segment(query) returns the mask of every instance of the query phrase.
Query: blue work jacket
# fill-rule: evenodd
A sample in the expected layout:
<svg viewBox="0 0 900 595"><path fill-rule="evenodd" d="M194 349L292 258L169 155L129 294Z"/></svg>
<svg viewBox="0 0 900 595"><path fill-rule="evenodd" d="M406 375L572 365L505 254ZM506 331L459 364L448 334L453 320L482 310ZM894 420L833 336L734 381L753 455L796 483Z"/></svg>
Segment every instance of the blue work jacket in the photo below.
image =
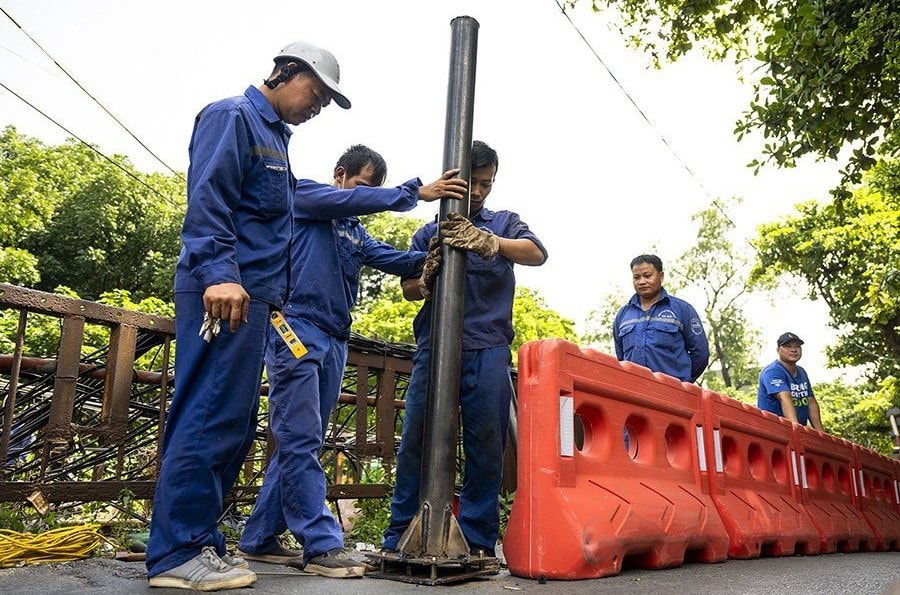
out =
<svg viewBox="0 0 900 595"><path fill-rule="evenodd" d="M286 295L288 257L291 232L291 197L293 182L288 162L287 147L291 132L275 113L271 105L257 88L250 86L243 96L226 99L207 105L196 118L189 149L190 160L187 183L187 209L182 230L182 248L176 267L175 292L204 291L211 285L228 282L241 284L250 297L280 308Z"/></svg>
<svg viewBox="0 0 900 595"><path fill-rule="evenodd" d="M417 204L420 181L414 178L395 188L358 186L349 190L308 180L298 180L294 196L294 234L291 251L291 286L285 313L302 317L338 339L349 339L351 323L350 311L356 301L361 267L366 265L390 274L406 277L415 276L420 272L426 255L424 251L404 252L371 237L355 216L387 211L408 211Z"/></svg>
<svg viewBox="0 0 900 595"><path fill-rule="evenodd" d="M659 300L647 311L642 310L639 297L636 293L626 305L620 309L614 321L613 332L616 355L619 360L630 361L646 367L655 372L662 372L686 382L694 382L705 370L709 360L709 346L702 323L695 309L685 301L670 295L663 289Z"/></svg>
<svg viewBox="0 0 900 595"><path fill-rule="evenodd" d="M474 253L467 253L467 265L462 344L462 350L481 349L511 344L514 337L512 322L512 309L515 291L514 263L498 253L490 261ZM547 251L541 242L516 213L504 210L496 212L483 208L470 219L476 227L487 229L499 237L514 239L526 238L534 242L547 259ZM414 320L414 332L419 349L429 349L432 312L432 300L426 300ZM437 234L437 221L427 224L418 230L412 239L411 250L427 250L430 239Z"/></svg>

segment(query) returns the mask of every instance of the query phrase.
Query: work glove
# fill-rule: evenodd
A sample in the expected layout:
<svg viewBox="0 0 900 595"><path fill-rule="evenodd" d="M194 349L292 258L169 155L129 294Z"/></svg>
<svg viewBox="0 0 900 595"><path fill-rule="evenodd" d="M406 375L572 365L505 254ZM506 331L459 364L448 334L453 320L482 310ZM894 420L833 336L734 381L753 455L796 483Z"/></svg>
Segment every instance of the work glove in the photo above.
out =
<svg viewBox="0 0 900 595"><path fill-rule="evenodd" d="M485 259L491 259L497 254L500 244L499 238L489 231L475 227L468 219L457 213L449 213L447 222L441 222L441 235L445 244L452 247L476 253Z"/></svg>
<svg viewBox="0 0 900 595"><path fill-rule="evenodd" d="M441 260L441 244L439 238L436 236L431 238L427 254L419 281L419 288L422 295L426 300L431 297L433 285L439 271Z"/></svg>

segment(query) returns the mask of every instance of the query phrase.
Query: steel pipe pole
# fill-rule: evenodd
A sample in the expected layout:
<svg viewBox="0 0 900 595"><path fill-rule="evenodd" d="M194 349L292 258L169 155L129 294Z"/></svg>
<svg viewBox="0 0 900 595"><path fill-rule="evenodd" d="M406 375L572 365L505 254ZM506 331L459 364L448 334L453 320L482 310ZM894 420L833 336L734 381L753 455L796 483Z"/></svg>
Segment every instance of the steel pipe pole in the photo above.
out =
<svg viewBox="0 0 900 595"><path fill-rule="evenodd" d="M452 511L458 426L459 388L467 255L464 251L443 246L441 268L433 293L430 358L420 491L420 509L398 544L401 552L416 557L458 558L469 554L469 548ZM460 16L451 21L452 34L443 161L443 171L460 167L459 177L468 180L470 176L478 22L470 16ZM451 212L468 216L468 195L467 200L441 199L439 221L445 221Z"/></svg>

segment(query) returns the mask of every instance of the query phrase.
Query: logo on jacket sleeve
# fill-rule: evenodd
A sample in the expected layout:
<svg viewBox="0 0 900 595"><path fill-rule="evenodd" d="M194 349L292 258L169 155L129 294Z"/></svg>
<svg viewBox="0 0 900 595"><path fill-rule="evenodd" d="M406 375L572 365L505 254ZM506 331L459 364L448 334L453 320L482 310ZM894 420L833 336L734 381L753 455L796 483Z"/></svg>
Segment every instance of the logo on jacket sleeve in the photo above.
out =
<svg viewBox="0 0 900 595"><path fill-rule="evenodd" d="M701 323L698 318L692 318L690 325L693 334L698 335L703 335L703 328Z"/></svg>

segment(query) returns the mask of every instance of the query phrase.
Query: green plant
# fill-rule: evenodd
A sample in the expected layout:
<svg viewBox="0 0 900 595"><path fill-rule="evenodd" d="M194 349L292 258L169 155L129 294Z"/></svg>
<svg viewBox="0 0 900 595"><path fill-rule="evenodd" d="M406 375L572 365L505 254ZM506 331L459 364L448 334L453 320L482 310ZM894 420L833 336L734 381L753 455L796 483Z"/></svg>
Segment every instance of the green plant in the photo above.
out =
<svg viewBox="0 0 900 595"><path fill-rule="evenodd" d="M390 520L390 497L383 498L369 498L357 500L356 507L359 511L359 515L354 519L353 526L346 538L348 542L359 542L379 544L382 536ZM384 483L387 475L385 470L381 465L380 461L371 461L363 468L361 479L362 483Z"/></svg>

